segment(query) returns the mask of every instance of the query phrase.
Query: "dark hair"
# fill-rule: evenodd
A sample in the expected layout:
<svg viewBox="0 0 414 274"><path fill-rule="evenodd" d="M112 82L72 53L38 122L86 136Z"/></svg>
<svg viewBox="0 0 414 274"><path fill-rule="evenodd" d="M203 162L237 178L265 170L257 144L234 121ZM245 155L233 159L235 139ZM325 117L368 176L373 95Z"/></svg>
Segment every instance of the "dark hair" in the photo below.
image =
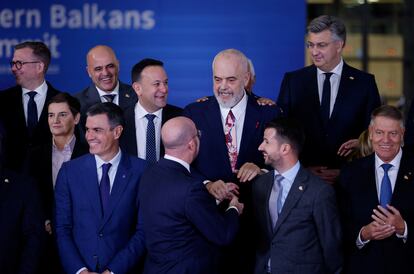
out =
<svg viewBox="0 0 414 274"><path fill-rule="evenodd" d="M328 30L333 34L335 40L341 40L344 42L344 46L345 46L346 38L346 28L343 22L343 21L336 17L328 15L322 15L312 20L309 24L307 28L308 33L319 33L323 31Z"/></svg>
<svg viewBox="0 0 414 274"><path fill-rule="evenodd" d="M27 41L16 45L14 47L15 50L26 48L29 48L33 50L33 54L40 59L41 62L44 63L45 67L44 69L44 73L46 73L51 60L51 53L49 49L43 42L37 41Z"/></svg>
<svg viewBox="0 0 414 274"><path fill-rule="evenodd" d="M112 129L120 125L124 127L125 123L125 122L122 109L117 105L113 103L109 102L104 102L106 103L98 103L91 106L87 111L86 115L89 117L89 116L93 116L101 114L106 114L107 118L108 116L109 123Z"/></svg>
<svg viewBox="0 0 414 274"><path fill-rule="evenodd" d="M291 146L298 156L302 150L305 140L305 134L302 125L296 120L292 118L282 117L278 117L266 124L265 129L272 128L276 130L276 138L281 139L291 145Z"/></svg>
<svg viewBox="0 0 414 274"><path fill-rule="evenodd" d="M63 92L56 95L49 100L47 104L47 106L48 108L50 104L55 103L65 103L68 105L73 116L75 116L79 113L80 113L81 106L79 100L68 93L64 92Z"/></svg>
<svg viewBox="0 0 414 274"><path fill-rule="evenodd" d="M379 107L375 109L374 109L371 115L371 125L376 117L384 117L389 118L396 121L400 122L402 128L403 126L404 128L404 120L403 115L399 109L393 106L387 105L383 105Z"/></svg>
<svg viewBox="0 0 414 274"><path fill-rule="evenodd" d="M136 82L140 80L142 71L147 67L152 66L158 66L163 67L163 62L158 60L149 58L145 58L133 66L131 74L131 79L132 83Z"/></svg>

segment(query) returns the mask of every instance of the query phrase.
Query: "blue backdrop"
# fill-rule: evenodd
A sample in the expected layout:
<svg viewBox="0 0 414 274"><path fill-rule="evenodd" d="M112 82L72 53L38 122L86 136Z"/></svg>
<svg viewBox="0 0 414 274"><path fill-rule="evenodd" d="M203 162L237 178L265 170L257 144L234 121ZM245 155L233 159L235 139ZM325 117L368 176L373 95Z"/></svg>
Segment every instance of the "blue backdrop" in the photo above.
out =
<svg viewBox="0 0 414 274"><path fill-rule="evenodd" d="M285 71L296 69L304 65L304 42L306 10L305 0L275 0L261 1L244 0L208 1L180 0L171 1L163 0L83 1L79 0L65 1L30 1L2 0L0 4L0 90L15 84L8 63L12 58L14 44L26 40L42 40L51 48L53 60L46 78L57 88L74 94L91 84L86 72L85 56L89 48L99 44L106 44L114 49L120 62L120 81L130 83L130 70L134 64L143 58L149 57L163 60L169 79L169 103L183 106L199 97L212 94L211 62L216 53L225 48L236 48L242 51L253 61L257 76L255 93L275 99L278 93L280 82Z"/></svg>

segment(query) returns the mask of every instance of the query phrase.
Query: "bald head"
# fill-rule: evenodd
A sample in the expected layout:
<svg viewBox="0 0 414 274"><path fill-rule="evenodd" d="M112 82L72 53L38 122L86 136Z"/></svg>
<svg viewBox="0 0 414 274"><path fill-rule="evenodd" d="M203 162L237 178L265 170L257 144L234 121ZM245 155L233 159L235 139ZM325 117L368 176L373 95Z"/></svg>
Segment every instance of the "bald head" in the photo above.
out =
<svg viewBox="0 0 414 274"><path fill-rule="evenodd" d="M103 45L98 45L89 50L87 57L87 71L89 76L97 88L101 89L102 91L109 92L113 91L118 83L119 63L113 51L110 47Z"/></svg>
<svg viewBox="0 0 414 274"><path fill-rule="evenodd" d="M161 136L165 149L166 154L179 158L189 163L191 163L198 153L198 140L194 141L197 136L197 131L196 127L194 123L191 119L184 117L177 117L167 121L163 126L161 132Z"/></svg>

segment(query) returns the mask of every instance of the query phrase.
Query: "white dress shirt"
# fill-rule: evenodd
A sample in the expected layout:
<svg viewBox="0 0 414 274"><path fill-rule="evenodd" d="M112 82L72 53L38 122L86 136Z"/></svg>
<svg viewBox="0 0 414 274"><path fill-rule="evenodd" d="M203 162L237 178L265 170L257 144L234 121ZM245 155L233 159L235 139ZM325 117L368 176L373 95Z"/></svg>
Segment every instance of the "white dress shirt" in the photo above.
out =
<svg viewBox="0 0 414 274"><path fill-rule="evenodd" d="M25 89L27 88L22 88L22 98L25 118L27 124L28 110L28 104L30 97L27 93L33 91L37 92L36 96L34 98L37 107L38 121L39 119L42 111L45 104L48 86L44 80L43 82L40 86L33 90Z"/></svg>
<svg viewBox="0 0 414 274"><path fill-rule="evenodd" d="M108 102L103 95L115 95L115 96L112 102L117 105L119 105L119 80L114 90L109 93L104 91L100 89L96 86L96 88L99 94L101 102L104 103L104 102Z"/></svg>
<svg viewBox="0 0 414 274"><path fill-rule="evenodd" d="M134 112L135 114L136 141L137 143L137 154L139 158L146 159L146 136L147 130L148 120L145 115L149 114L140 103L139 100L135 106ZM161 136L160 138L162 119L162 113L163 109L162 108L157 111L153 113L149 113L155 115L154 121L155 131L156 156L158 162L160 156L160 150Z"/></svg>
<svg viewBox="0 0 414 274"><path fill-rule="evenodd" d="M223 129L224 131L225 129L225 124L227 116L230 110L231 110L235 118L236 135L237 147L237 152L239 153L244 123L247 104L248 98L245 92L242 98L236 105L231 108L226 108L219 105L221 114Z"/></svg>
<svg viewBox="0 0 414 274"><path fill-rule="evenodd" d="M336 99L338 94L339 86L340 81L343 67L343 60L341 59L340 63L331 71L329 72L333 73L330 78L331 89L330 104L330 114L331 116L333 110ZM322 101L323 84L326 77L325 72L318 68L317 69L317 76L319 99L321 103L321 99Z"/></svg>

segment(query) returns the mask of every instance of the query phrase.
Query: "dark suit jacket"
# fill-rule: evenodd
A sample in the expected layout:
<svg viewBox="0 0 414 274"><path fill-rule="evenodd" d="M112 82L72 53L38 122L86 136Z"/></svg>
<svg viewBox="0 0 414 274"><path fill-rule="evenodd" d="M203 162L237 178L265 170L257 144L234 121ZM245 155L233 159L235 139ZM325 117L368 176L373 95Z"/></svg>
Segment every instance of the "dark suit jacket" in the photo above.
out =
<svg viewBox="0 0 414 274"><path fill-rule="evenodd" d="M25 274L36 273L42 252L45 239L44 226L44 220L41 209L41 205L37 190L34 183L26 177L4 169L0 169L0 241L1 245L0 250L0 268L2 273L9 274Z"/></svg>
<svg viewBox="0 0 414 274"><path fill-rule="evenodd" d="M54 96L60 92L53 88L50 83L47 82L48 88L44 107L42 111L37 125L32 136L30 136L27 128L22 101L22 90L21 86L16 86L0 92L0 120L2 120L7 134L5 142L5 158L7 167L17 170L21 169L29 148L51 141L51 135L48 124L48 115L46 107L47 102Z"/></svg>
<svg viewBox="0 0 414 274"><path fill-rule="evenodd" d="M140 188L140 215L143 219L145 236L148 253L144 273L173 273L212 274L217 273L218 246L229 244L236 234L238 227L238 212L234 209L230 209L223 214L220 213L213 197L208 192L200 180L194 179L188 171L179 163L162 158L159 162L147 170L142 176Z"/></svg>
<svg viewBox="0 0 414 274"><path fill-rule="evenodd" d="M414 154L414 98L412 102L411 101L411 106L407 115L406 120L406 124L405 126L406 128L404 140L404 147L406 151L412 153L410 154Z"/></svg>
<svg viewBox="0 0 414 274"><path fill-rule="evenodd" d="M81 116L80 123L82 131L83 137L85 132L84 132L86 121L86 113L89 108L93 105L101 102L99 94L94 83L91 84L91 85L82 91L73 95L81 102ZM131 107L132 111L137 101L137 96L135 92L130 85L125 84L119 81L119 105L124 112Z"/></svg>
<svg viewBox="0 0 414 274"><path fill-rule="evenodd" d="M273 229L269 209L269 200L274 180L274 171L269 172L257 178L253 184L253 201L257 232L257 245L255 274L266 274L268 259L271 258L271 273L340 273L342 262L340 221L337 207L335 194L333 188L301 167L293 183L274 228Z"/></svg>
<svg viewBox="0 0 414 274"><path fill-rule="evenodd" d="M35 179L41 196L41 200L43 204L45 212L45 216L47 220L52 220L53 215L54 199L54 193L52 173L52 141L48 142L50 143L40 145L35 147L29 151L28 157L25 166L25 170L31 177ZM77 158L89 152L89 148L81 142L79 138L77 138L75 144L71 157L71 159Z"/></svg>
<svg viewBox="0 0 414 274"><path fill-rule="evenodd" d="M136 137L135 116L135 106L127 109L124 113L126 124L124 129L122 135L120 143L122 149L132 155L137 156L137 144ZM182 114L182 109L178 107L171 105L167 104L163 109L162 114L162 126L167 121ZM164 147L161 141L160 148L160 159L164 154Z"/></svg>
<svg viewBox="0 0 414 274"><path fill-rule="evenodd" d="M385 274L412 273L414 265L413 263L414 253L413 248L412 229L414 226L414 205L413 201L414 193L414 159L403 152L403 156L401 160L396 182L391 201L391 205L398 209L401 215L406 222L408 227L408 238L406 243L394 235L383 240L371 241L365 245L361 250L356 247L357 236L362 227L372 222L372 210L379 205L376 187L375 170L375 154L366 157L352 162L341 171L340 181L339 198L345 235L346 250L345 273L372 273Z"/></svg>
<svg viewBox="0 0 414 274"><path fill-rule="evenodd" d="M337 156L337 152L341 144L350 139L358 138L361 132L367 128L370 120L371 113L375 108L380 106L380 99L374 76L351 67L344 63L336 101L326 131L324 128L320 113L320 104L318 92L317 77L317 68L313 65L306 67L296 71L286 73L282 82L277 103L283 110L287 116L293 117L302 123L305 129L306 139L301 159L304 166L324 165L333 168L337 168L341 166L344 160Z"/></svg>
<svg viewBox="0 0 414 274"><path fill-rule="evenodd" d="M227 149L219 105L217 101L214 97L209 97L208 101L193 103L185 107L183 114L193 120L198 129L202 131L202 136L200 140L200 146L199 155L192 165L196 169L206 178L213 181L221 179L225 181L232 181L236 183L235 177L231 170ZM264 167L264 162L262 154L257 150L263 139L264 125L281 114L280 108L273 106L262 106L258 105L255 98L248 96L248 98L243 129L236 167L238 170L245 162L252 162L260 167Z"/></svg>
<svg viewBox="0 0 414 274"><path fill-rule="evenodd" d="M89 154L63 164L58 176L57 183L55 187L56 219L56 231L58 247L62 265L67 273L75 273L84 266L90 270L101 273L107 268L117 274L129 273L145 252L143 233L140 231L141 227L137 220L138 210L138 186L141 175L146 165L145 161L123 153L116 175L106 213L103 215L101 205L95 157Z"/></svg>

